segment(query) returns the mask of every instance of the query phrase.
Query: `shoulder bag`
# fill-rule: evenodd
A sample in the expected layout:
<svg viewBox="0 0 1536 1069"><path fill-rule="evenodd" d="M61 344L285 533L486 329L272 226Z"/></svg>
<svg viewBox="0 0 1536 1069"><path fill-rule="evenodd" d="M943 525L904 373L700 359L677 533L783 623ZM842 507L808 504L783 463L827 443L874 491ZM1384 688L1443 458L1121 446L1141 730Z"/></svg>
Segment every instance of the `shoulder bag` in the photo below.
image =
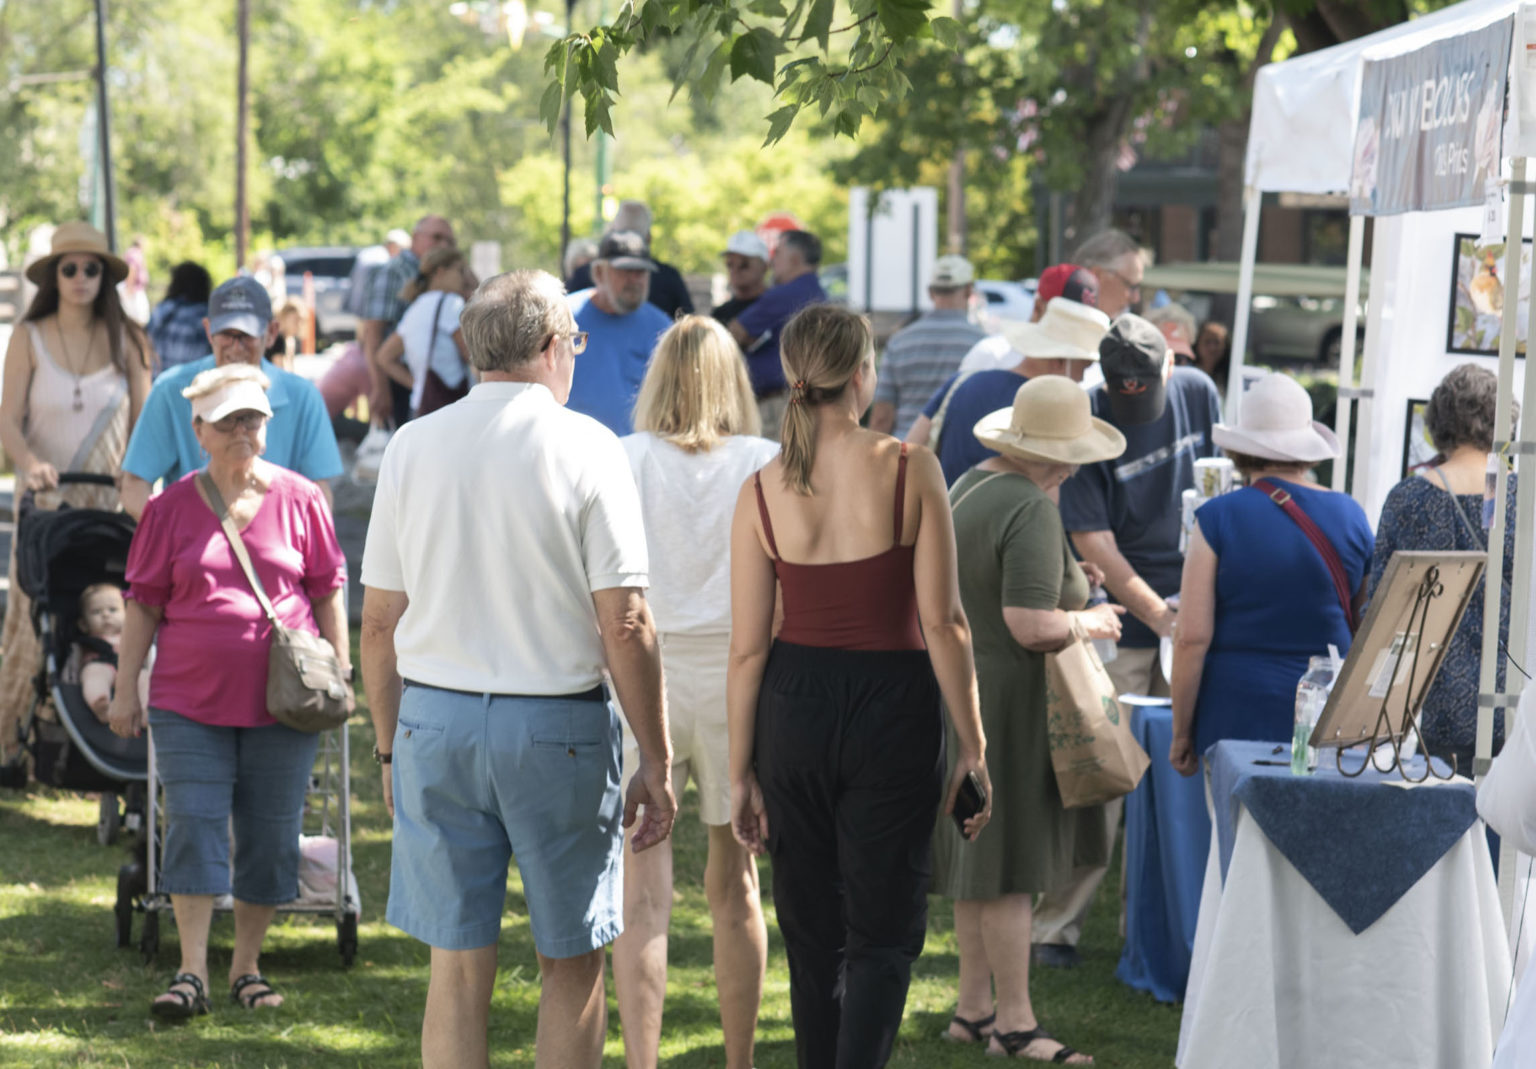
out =
<svg viewBox="0 0 1536 1069"><path fill-rule="evenodd" d="M301 732L315 733L341 726L348 719L347 698L352 688L330 642L321 636L283 626L252 564L248 550L211 477L204 469L196 478L198 489L220 523L225 536L272 628L266 692L267 711L276 721Z"/></svg>
<svg viewBox="0 0 1536 1069"><path fill-rule="evenodd" d="M1351 633L1358 631L1360 620L1349 584L1347 573L1336 549L1320 528L1295 501L1290 493L1266 479L1260 479L1251 484L1251 488L1258 490L1268 497L1288 515L1312 544L1322 559L1329 573Z"/></svg>
<svg viewBox="0 0 1536 1069"><path fill-rule="evenodd" d="M447 293L443 292L437 304L430 331L424 375L425 379L420 402L416 412L417 416L425 415L465 397L470 389L468 376L457 386L449 386L445 381L432 367L432 357L438 337L438 324Z"/></svg>

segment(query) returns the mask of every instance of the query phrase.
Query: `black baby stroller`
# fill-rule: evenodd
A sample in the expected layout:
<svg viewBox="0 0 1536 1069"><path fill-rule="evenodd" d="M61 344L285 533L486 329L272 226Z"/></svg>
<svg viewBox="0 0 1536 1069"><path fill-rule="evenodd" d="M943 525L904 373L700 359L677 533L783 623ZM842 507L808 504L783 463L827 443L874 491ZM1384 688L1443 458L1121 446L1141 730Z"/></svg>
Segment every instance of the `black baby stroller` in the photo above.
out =
<svg viewBox="0 0 1536 1069"><path fill-rule="evenodd" d="M21 495L16 512L16 582L31 601L31 622L44 652L29 706L16 728L23 754L0 771L0 783L13 787L26 786L25 760L30 755L35 781L58 789L101 792L98 840L109 845L125 827L133 833L143 828L149 752L145 738L121 739L98 721L84 699L79 680L79 599L86 587L103 582L125 587L126 562L135 524L125 513L64 506L52 511L37 508L32 490ZM113 476L88 473L61 473L60 484L115 485ZM42 715L50 705L57 719Z"/></svg>

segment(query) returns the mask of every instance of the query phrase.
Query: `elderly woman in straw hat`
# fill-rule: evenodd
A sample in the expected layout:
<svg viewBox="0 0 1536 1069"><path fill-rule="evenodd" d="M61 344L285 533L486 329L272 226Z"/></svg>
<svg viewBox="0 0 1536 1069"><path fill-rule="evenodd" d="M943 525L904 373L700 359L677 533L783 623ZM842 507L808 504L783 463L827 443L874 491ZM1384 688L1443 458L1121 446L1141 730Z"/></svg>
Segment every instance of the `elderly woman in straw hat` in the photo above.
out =
<svg viewBox="0 0 1536 1069"><path fill-rule="evenodd" d="M963 475L951 489L963 604L972 627L983 723L994 757L993 823L998 830L977 842L963 841L950 820L937 825L935 891L953 898L960 962L958 1006L945 1036L954 1040L988 1043L989 1052L1069 1064L1090 1064L1092 1059L1062 1045L1039 1025L1028 992L1033 896L1069 881L1076 866L1107 862L1110 847L1101 808L1064 809L1048 756L1044 655L1068 644L1076 625L1093 638L1119 638L1121 607L1104 605L1085 610L1090 583L1070 550L1052 493L1083 464L1115 458L1123 452L1126 439L1109 423L1092 417L1088 395L1067 377L1046 375L1019 386L1012 406L985 416L974 427L975 438L997 453Z"/></svg>
<svg viewBox="0 0 1536 1069"><path fill-rule="evenodd" d="M1174 718L1170 763L1185 776L1195 774L1199 754L1221 739L1290 740L1293 731L1295 687L1313 655L1327 655L1329 644L1347 652L1373 549L1373 534L1365 513L1353 499L1315 484L1308 473L1316 463L1340 456L1339 442L1330 429L1313 421L1311 401L1304 389L1288 376L1272 372L1245 392L1238 422L1213 428L1214 443L1226 451L1248 486L1214 499L1198 509L1184 564L1171 684ZM1307 520L1321 533L1317 543L1302 528Z"/></svg>
<svg viewBox="0 0 1536 1069"><path fill-rule="evenodd" d="M128 264L109 250L103 234L84 222L69 222L55 229L50 254L27 267L26 276L38 289L6 349L0 404L0 444L16 466L18 490L51 491L58 488L60 471L117 476L130 431L150 388L153 351L145 332L125 315L116 285L128 275ZM13 739L15 720L29 703L42 651L30 625L30 601L14 582L10 585L0 663L0 759ZM117 491L111 486L68 485L59 491L62 498L77 507L117 509Z"/></svg>
<svg viewBox="0 0 1536 1069"><path fill-rule="evenodd" d="M232 892L235 934L229 977L231 999L247 1009L270 1009L284 1000L259 971L259 952L277 905L297 898L300 820L319 737L275 722L266 711L266 677L272 629L215 510L230 518L281 624L325 637L345 664L350 651L342 593L347 571L325 500L314 482L261 459L270 409L266 375L250 364L232 364L199 373L182 393L191 403L194 432L209 461L205 470L187 475L148 501L130 549L126 572L130 590L119 654L119 674L135 679L158 635L147 711L133 687L118 687L109 710L109 726L122 737L137 736L147 723L152 732L167 817L159 885L171 898L181 946L180 968L150 1009L158 1017L182 1020L208 1011L208 929L216 897Z"/></svg>

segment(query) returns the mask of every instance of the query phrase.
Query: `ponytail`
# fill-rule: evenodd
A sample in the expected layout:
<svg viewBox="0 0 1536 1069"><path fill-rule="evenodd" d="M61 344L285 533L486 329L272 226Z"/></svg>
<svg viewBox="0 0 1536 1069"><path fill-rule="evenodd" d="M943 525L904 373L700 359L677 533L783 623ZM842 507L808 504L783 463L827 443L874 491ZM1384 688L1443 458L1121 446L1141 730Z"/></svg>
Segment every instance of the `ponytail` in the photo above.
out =
<svg viewBox="0 0 1536 1069"><path fill-rule="evenodd" d="M420 264L417 275L403 286L399 292L398 297L407 307L429 289L432 277L440 270L464 263L464 254L455 247L449 246L436 249L429 253Z"/></svg>
<svg viewBox="0 0 1536 1069"><path fill-rule="evenodd" d="M790 320L781 334L781 361L789 386L789 401L782 421L780 458L786 489L807 496L812 495L811 476L816 454L817 420L812 407L841 396L873 345L869 322L859 315L830 304L814 304L803 309Z"/></svg>

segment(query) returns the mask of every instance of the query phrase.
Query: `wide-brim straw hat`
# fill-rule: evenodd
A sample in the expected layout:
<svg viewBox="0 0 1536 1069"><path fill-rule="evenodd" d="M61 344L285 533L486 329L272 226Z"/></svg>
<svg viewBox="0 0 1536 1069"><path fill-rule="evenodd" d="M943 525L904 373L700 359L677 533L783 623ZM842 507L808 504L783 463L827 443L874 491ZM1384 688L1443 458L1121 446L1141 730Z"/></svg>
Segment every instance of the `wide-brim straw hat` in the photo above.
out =
<svg viewBox="0 0 1536 1069"><path fill-rule="evenodd" d="M1087 464L1119 457L1126 449L1126 439L1120 431L1106 421L1093 417L1088 394L1068 377L1049 375L1030 379L1017 390L1012 407L996 410L976 423L973 434L984 445L1001 454L1019 459L1070 464Z"/></svg>
<svg viewBox="0 0 1536 1069"><path fill-rule="evenodd" d="M1110 319L1096 308L1062 297L1050 300L1041 319L1037 322L1002 321L998 330L1022 356L1040 359L1070 359L1096 362L1100 359L1099 343L1111 327Z"/></svg>
<svg viewBox="0 0 1536 1069"><path fill-rule="evenodd" d="M1339 457L1342 451L1337 436L1324 424L1314 421L1311 400L1304 387L1283 373L1270 373L1259 379L1242 394L1238 422L1234 425L1216 424L1211 432L1214 444L1223 449L1258 458L1298 463L1315 463Z"/></svg>
<svg viewBox="0 0 1536 1069"><path fill-rule="evenodd" d="M114 285L123 281L129 273L128 264L109 250L105 235L88 223L76 221L62 224L55 229L49 255L28 266L25 273L29 281L40 286L54 269L60 257L73 253L89 253L104 261L106 278Z"/></svg>

